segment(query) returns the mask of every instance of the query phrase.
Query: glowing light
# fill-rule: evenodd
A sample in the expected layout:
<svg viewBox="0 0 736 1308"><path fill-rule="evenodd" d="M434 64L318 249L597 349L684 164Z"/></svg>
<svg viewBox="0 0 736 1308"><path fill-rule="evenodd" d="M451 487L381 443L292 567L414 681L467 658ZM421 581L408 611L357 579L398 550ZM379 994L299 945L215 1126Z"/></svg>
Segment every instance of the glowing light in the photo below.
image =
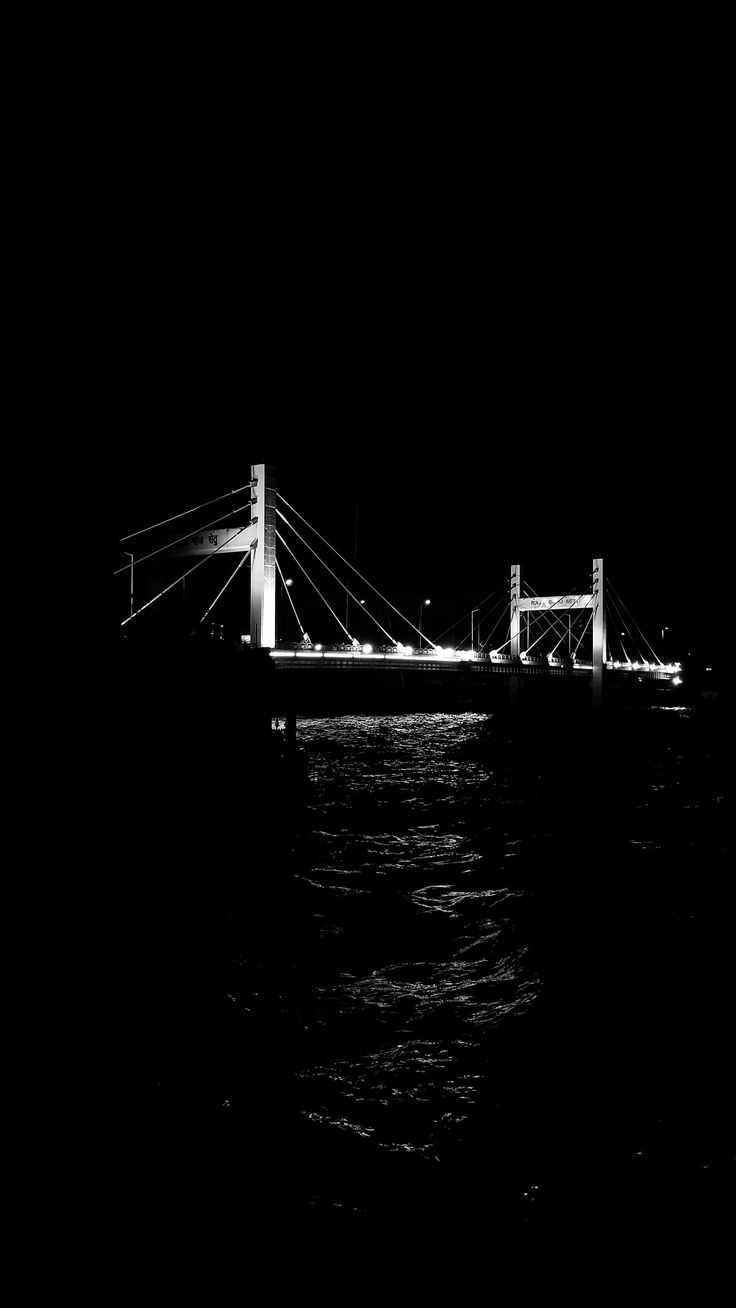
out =
<svg viewBox="0 0 736 1308"><path fill-rule="evenodd" d="M403 654L411 656L414 652L412 647L409 645L407 645L402 647L401 646Z"/></svg>
<svg viewBox="0 0 736 1308"><path fill-rule="evenodd" d="M678 686L682 684L682 679L677 675L672 677L672 684Z"/></svg>
<svg viewBox="0 0 736 1308"><path fill-rule="evenodd" d="M293 584L293 579L291 578L286 578L285 581L285 585L290 588Z"/></svg>
<svg viewBox="0 0 736 1308"><path fill-rule="evenodd" d="M319 643L315 645L315 651L322 651L323 647L323 646Z"/></svg>
<svg viewBox="0 0 736 1308"><path fill-rule="evenodd" d="M373 651L373 646L369 643L365 643L362 648L364 654L371 654Z"/></svg>

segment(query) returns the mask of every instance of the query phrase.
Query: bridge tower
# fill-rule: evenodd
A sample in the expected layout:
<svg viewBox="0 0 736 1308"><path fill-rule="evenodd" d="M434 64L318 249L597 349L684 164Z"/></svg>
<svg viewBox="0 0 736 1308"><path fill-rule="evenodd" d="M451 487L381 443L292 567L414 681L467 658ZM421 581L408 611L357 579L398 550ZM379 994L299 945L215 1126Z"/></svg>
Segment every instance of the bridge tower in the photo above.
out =
<svg viewBox="0 0 736 1308"><path fill-rule="evenodd" d="M271 465L258 464L251 467L251 479L253 483L253 521L256 527L251 565L250 642L252 648L274 648L276 644L276 493L275 470Z"/></svg>
<svg viewBox="0 0 736 1308"><path fill-rule="evenodd" d="M592 701L594 707L598 707L602 704L604 667L607 660L607 647L604 590L603 558L593 559L592 599L593 603L593 614Z"/></svg>
<svg viewBox="0 0 736 1308"><path fill-rule="evenodd" d="M521 629L520 604L523 574L522 564L512 564L511 569L510 610L510 653L512 658L518 660L521 652ZM512 675L510 679L510 688L509 701L512 706L518 705L521 690L521 679L519 675Z"/></svg>
<svg viewBox="0 0 736 1308"><path fill-rule="evenodd" d="M519 603L521 599L522 577L522 564L512 564L511 569L510 612L510 654L512 658L519 659L521 651L521 624Z"/></svg>
<svg viewBox="0 0 736 1308"><path fill-rule="evenodd" d="M593 706L600 706L602 702L604 669L607 661L606 620L605 615L603 558L595 558L593 562L593 578L592 593L578 596L569 595L521 598L523 571L521 564L513 564L511 570L510 607L510 653L513 660L520 660L523 642L521 612L525 612L527 621L526 647L529 643L528 628L530 609L562 611L576 609L593 609L593 648L591 685ZM512 674L511 679L511 702L516 704L520 691L520 677Z"/></svg>

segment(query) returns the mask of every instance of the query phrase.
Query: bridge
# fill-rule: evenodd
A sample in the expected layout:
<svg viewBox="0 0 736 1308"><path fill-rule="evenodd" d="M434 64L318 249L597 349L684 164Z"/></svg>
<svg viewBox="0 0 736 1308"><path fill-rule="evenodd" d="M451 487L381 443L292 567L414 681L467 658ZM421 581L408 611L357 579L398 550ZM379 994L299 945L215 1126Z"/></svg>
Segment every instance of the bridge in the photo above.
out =
<svg viewBox="0 0 736 1308"><path fill-rule="evenodd" d="M250 570L249 632L241 638L246 649L265 651L279 677L393 673L415 677L430 674L434 684L460 677L465 684L507 684L511 702L517 701L522 684L530 679L588 682L594 707L602 703L605 686L628 681L681 684L681 663L665 663L656 652L605 575L603 558L594 558L584 588L571 592L539 596L527 582L522 564L511 565L509 581L470 610L470 641L444 645L424 633L420 609L419 626L404 614L341 554L301 512L279 495L274 468L266 464L253 464L248 481L237 490L122 538L121 547L148 536L143 553L123 549L131 561L116 572L130 575L130 612L121 622L121 631L163 602L164 597L216 554L239 556L233 569L196 624L200 628L211 619L216 605L246 562ZM305 629L290 592L292 578L285 578L282 563L297 565L321 601L325 611L325 639L313 641ZM198 558L181 576L135 608L135 569L152 561L177 557ZM299 641L279 641L277 629L277 578L290 607L290 617L301 633ZM373 643L358 640L348 629L348 597L360 613L362 627L370 621L380 633ZM313 558L346 602L344 622L324 592L325 581L316 582ZM499 616L483 643L473 615ZM235 509L217 513L211 506L229 497L247 495ZM397 640L382 623L399 619L408 641ZM184 529L184 520L198 513L209 520L194 529ZM357 585L374 593L370 605L355 594ZM232 526L231 518L248 514L246 525ZM180 530L151 537L176 521Z"/></svg>

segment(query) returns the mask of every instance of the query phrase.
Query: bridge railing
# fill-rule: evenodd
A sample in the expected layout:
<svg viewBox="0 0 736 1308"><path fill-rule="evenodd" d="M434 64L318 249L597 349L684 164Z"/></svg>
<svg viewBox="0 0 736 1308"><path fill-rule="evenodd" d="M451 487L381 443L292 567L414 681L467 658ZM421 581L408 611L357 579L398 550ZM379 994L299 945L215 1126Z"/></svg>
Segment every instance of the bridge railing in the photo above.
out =
<svg viewBox="0 0 736 1308"><path fill-rule="evenodd" d="M593 664L587 659L535 655L523 652L517 657L496 651L484 653L439 648L420 650L398 644L382 646L375 650L371 645L348 644L328 645L303 641L280 646L270 651L271 657L280 661L299 660L315 663L341 665L358 663L421 666L427 669L433 666L471 664L479 671L485 668L534 673L553 672L558 674L591 672ZM630 662L608 661L605 666L611 672L673 680L676 685L681 668L679 663Z"/></svg>

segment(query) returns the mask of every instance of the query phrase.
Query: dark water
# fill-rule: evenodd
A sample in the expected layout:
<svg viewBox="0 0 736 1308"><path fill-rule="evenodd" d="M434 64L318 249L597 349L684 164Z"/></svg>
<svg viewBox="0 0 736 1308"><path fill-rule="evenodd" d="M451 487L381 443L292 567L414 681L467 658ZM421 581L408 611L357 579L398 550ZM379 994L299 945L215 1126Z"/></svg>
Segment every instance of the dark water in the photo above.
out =
<svg viewBox="0 0 736 1308"><path fill-rule="evenodd" d="M415 1232L442 1241L477 1241L500 1253L510 1240L614 1235L619 1238L718 1236L732 1220L734 1165L731 984L734 918L720 720L691 707L660 707L600 717L512 719L471 713L313 719L298 725L308 776L306 813L293 831L286 795L247 799L247 763L234 763L238 786L228 797L229 819L243 823L242 840L224 846L212 821L210 858L199 879L166 883L141 952L138 1030L132 1030L135 1153L148 1219L207 1222L236 1242L244 1231Z"/></svg>

